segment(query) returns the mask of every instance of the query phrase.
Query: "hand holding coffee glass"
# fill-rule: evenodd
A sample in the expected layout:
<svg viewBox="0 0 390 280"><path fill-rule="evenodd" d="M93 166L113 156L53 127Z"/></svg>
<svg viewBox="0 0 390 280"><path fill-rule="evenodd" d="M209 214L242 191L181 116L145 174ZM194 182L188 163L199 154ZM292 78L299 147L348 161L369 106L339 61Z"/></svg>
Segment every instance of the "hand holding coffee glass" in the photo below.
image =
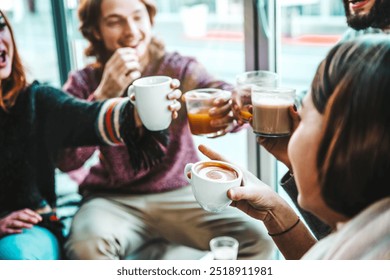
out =
<svg viewBox="0 0 390 280"><path fill-rule="evenodd" d="M210 117L209 110L214 107L214 101L219 98L229 99L231 96L231 92L219 89L206 88L204 89L197 89L186 92L183 96L185 100L186 104L189 125L192 134L196 135L200 135L208 137L215 137L225 134L225 129L229 126L223 127L215 127L211 125L211 120L217 119L214 117Z"/></svg>
<svg viewBox="0 0 390 280"><path fill-rule="evenodd" d="M172 82L172 78L165 76L148 76L150 77L145 77L135 80L132 85L128 89L128 96L136 108L143 125L150 131L160 131L168 128L172 120L172 112L168 109L179 103L175 100L169 100L168 95L172 90L171 86Z"/></svg>
<svg viewBox="0 0 390 280"><path fill-rule="evenodd" d="M260 70L258 71L252 71L246 72L241 74L236 77L236 88L237 94L234 102L238 105L239 108L238 119L244 122L248 122L252 115L249 109L252 104L251 99L252 86L277 87L278 83L278 76L275 72L265 71Z"/></svg>
<svg viewBox="0 0 390 280"><path fill-rule="evenodd" d="M222 212L231 202L227 195L228 190L233 187L240 186L243 175L241 170L232 164L221 161L209 160L201 161L195 163L190 163L185 166L184 173L186 179L191 184L193 193L200 206L204 209L211 212Z"/></svg>
<svg viewBox="0 0 390 280"><path fill-rule="evenodd" d="M254 133L259 136L268 137L283 137L291 135L292 121L289 114L289 107L293 106L295 101L295 89L285 88L272 88L253 86L252 89L252 101L253 109L252 107L253 114L252 125Z"/></svg>

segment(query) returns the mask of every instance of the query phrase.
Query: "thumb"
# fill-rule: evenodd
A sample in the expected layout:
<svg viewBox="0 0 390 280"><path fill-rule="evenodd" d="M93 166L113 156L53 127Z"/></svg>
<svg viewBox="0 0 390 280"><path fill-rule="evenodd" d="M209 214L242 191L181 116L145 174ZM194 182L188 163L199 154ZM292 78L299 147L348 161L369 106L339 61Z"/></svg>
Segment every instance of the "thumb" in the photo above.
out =
<svg viewBox="0 0 390 280"><path fill-rule="evenodd" d="M262 192L257 186L250 184L246 184L248 185L234 187L229 189L227 194L230 199L235 201L246 200L252 202L258 201L263 195L262 196Z"/></svg>
<svg viewBox="0 0 390 280"><path fill-rule="evenodd" d="M227 195L229 198L230 199L234 201L238 201L247 199L247 194L245 189L244 191L244 187L233 187L228 190Z"/></svg>

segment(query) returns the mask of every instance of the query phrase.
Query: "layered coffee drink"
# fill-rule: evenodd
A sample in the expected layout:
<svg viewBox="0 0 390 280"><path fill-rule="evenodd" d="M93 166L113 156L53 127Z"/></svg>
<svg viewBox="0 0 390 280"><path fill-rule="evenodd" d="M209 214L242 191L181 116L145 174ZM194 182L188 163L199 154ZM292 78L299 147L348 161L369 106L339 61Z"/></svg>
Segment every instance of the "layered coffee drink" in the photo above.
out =
<svg viewBox="0 0 390 280"><path fill-rule="evenodd" d="M291 120L289 114L289 108L294 103L288 100L268 99L264 98L254 102L253 107L253 123L252 121L253 131L257 134L263 136L288 136L291 131Z"/></svg>
<svg viewBox="0 0 390 280"><path fill-rule="evenodd" d="M215 181L219 181L223 182L230 181L237 179L239 175L238 174L236 170L226 165L220 163L210 162L206 162L197 166L196 171L196 172L199 176L203 178L208 179Z"/></svg>
<svg viewBox="0 0 390 280"><path fill-rule="evenodd" d="M252 125L254 133L260 136L269 137L282 137L290 135L292 126L292 121L289 114L289 107L294 105L295 97L295 89L287 88L267 88L254 86L252 89L252 104L253 116Z"/></svg>

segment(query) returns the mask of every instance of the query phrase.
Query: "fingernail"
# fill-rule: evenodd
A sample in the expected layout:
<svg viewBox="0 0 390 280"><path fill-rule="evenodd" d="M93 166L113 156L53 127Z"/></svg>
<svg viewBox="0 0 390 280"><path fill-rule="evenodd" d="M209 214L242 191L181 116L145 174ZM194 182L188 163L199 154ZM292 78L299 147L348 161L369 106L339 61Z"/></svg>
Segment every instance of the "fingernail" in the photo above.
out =
<svg viewBox="0 0 390 280"><path fill-rule="evenodd" d="M130 74L132 79L136 79L140 77L141 75L142 74L138 71L135 71Z"/></svg>
<svg viewBox="0 0 390 280"><path fill-rule="evenodd" d="M173 79L171 85L173 88L179 88L180 84L180 81L176 79Z"/></svg>

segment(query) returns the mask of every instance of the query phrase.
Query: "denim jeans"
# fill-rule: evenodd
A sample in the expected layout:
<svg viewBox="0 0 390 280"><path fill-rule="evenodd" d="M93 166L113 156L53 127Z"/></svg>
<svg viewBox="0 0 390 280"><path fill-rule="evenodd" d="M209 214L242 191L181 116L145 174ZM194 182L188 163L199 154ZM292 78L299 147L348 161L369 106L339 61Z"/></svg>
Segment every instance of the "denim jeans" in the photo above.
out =
<svg viewBox="0 0 390 280"><path fill-rule="evenodd" d="M22 233L8 235L0 238L0 260L50 260L59 259L60 255L60 251L59 244L55 236L48 230L39 226L34 226L30 229L24 229Z"/></svg>

